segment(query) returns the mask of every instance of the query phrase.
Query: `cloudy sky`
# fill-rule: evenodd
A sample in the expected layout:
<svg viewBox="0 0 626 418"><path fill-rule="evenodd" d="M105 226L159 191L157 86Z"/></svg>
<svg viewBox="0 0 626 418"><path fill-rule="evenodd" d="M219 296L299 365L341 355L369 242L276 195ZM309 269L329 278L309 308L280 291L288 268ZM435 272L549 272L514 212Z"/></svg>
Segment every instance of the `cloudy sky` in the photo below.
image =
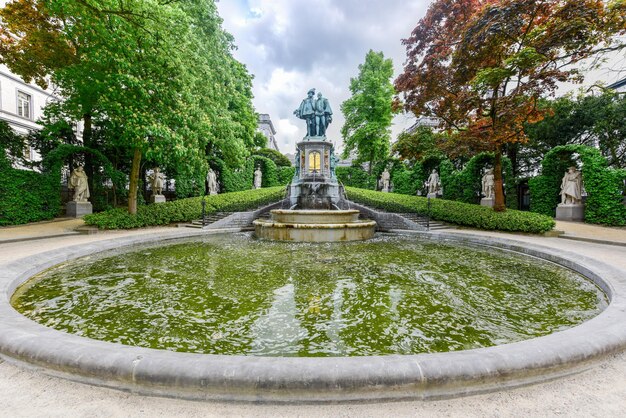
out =
<svg viewBox="0 0 626 418"><path fill-rule="evenodd" d="M269 114L277 131L276 137L282 153L293 153L296 142L305 136L305 123L292 114L312 86L322 92L330 101L334 114L327 135L339 149L342 143L340 131L344 121L339 105L350 97L349 79L358 75L358 65L362 63L368 50L380 51L393 60L396 77L401 71L406 55L400 39L407 38L427 9L429 0L222 0L217 3L225 29L233 35L238 48L234 54L255 77L253 83L254 102L257 112ZM393 136L412 124L412 117L400 115L394 119ZM604 70L595 73L590 81L600 79L609 83L617 80L620 74ZM615 67L615 61L604 67Z"/></svg>

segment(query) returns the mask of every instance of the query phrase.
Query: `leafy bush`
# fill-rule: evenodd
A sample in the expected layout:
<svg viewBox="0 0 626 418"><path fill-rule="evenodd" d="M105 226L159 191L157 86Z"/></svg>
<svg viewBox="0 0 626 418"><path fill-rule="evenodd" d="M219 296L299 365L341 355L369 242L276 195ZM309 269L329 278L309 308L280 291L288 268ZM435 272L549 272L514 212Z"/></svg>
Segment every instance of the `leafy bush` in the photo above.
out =
<svg viewBox="0 0 626 418"><path fill-rule="evenodd" d="M262 187L273 187L279 185L278 175L277 171L277 167L275 163L270 159L265 157L256 155L252 155L251 159L253 162L253 170L256 170L257 165L261 167L262 177Z"/></svg>
<svg viewBox="0 0 626 418"><path fill-rule="evenodd" d="M485 152L472 157L465 165L461 171L455 171L451 162L447 161L440 164L440 173L444 196L445 199L454 200L469 203L478 203L480 199L478 192L482 190L482 171L484 167L488 165L493 167L494 163L494 154ZM509 208L517 208L517 196L516 185L512 170L512 166L511 161L505 157L502 159L503 173L503 180L505 185L506 205Z"/></svg>
<svg viewBox="0 0 626 418"><path fill-rule="evenodd" d="M355 187L365 189L375 189L376 185L377 179L374 175L370 175L360 167L350 166L352 167L336 167L335 171L337 178L344 186Z"/></svg>
<svg viewBox="0 0 626 418"><path fill-rule="evenodd" d="M84 219L86 224L96 226L101 229L127 229L169 224L179 222L189 222L202 216L202 199L206 200L206 213L243 211L280 200L284 197L284 187L274 187L247 191L227 193L202 197L197 197L138 207L136 215L132 215L122 208L85 216Z"/></svg>
<svg viewBox="0 0 626 418"><path fill-rule="evenodd" d="M292 180L295 174L295 167L278 167L278 181L280 185L285 185L289 184Z"/></svg>
<svg viewBox="0 0 626 418"><path fill-rule="evenodd" d="M2 150L0 150L0 195L0 226L22 224L44 220L51 219L58 215L61 209L61 202L58 184L55 184L43 174L28 170L21 170L12 168Z"/></svg>
<svg viewBox="0 0 626 418"><path fill-rule="evenodd" d="M275 163L277 167L291 167L292 165L291 161L285 156L278 151L268 148L263 148L253 152L253 155L261 156L267 158L271 160Z"/></svg>
<svg viewBox="0 0 626 418"><path fill-rule="evenodd" d="M566 170L577 159L581 160L583 185L588 194L585 204L585 221L591 223L604 224L617 226L626 225L626 208L623 204L623 187L626 171L609 168L606 160L596 148L579 145L557 146L547 153L542 162L541 175L529 181L531 197L531 211L554 217L556 207L560 200L559 195L561 181Z"/></svg>
<svg viewBox="0 0 626 418"><path fill-rule="evenodd" d="M390 174L393 193L405 194L410 195L415 195L417 191L419 171L407 168L401 161L395 161L392 166ZM422 168L418 165L416 165L418 170Z"/></svg>
<svg viewBox="0 0 626 418"><path fill-rule="evenodd" d="M488 230L495 230L534 233L542 233L550 230L556 225L552 218L544 215L514 210L509 210L502 212L495 212L491 208L454 201L439 199L431 199L430 217L436 220ZM410 213L416 213L424 216L428 215L428 198L422 197L379 192L375 191L346 187L347 197L352 201L391 212Z"/></svg>

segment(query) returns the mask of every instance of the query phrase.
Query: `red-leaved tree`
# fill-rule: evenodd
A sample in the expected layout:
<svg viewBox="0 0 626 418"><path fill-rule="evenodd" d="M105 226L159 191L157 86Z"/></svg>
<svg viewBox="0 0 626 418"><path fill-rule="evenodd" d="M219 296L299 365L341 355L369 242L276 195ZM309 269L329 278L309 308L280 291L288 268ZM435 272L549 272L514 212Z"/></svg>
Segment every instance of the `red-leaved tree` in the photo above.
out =
<svg viewBox="0 0 626 418"><path fill-rule="evenodd" d="M606 1L598 0L435 0L408 39L403 41L407 48L407 59L403 72L395 81L396 90L403 95L406 109L419 116L437 116L443 121L450 134L450 141L465 150L469 144L473 149L494 151L495 210L505 210L502 182L502 153L505 145L526 141L523 125L541 120L545 111L537 107L537 99L554 93L559 82L581 82L584 75L573 64L602 52L618 49L624 46L619 40L619 35L626 33L626 3L622 0Z"/></svg>

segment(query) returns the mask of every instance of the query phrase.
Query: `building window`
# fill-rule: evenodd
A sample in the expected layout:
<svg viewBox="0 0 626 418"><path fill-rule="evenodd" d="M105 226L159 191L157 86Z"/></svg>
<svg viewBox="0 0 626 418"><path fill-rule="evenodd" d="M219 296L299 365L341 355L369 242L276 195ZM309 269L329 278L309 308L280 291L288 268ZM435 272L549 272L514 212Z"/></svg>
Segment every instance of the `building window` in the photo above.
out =
<svg viewBox="0 0 626 418"><path fill-rule="evenodd" d="M18 115L24 118L31 119L31 100L32 100L31 96L18 90L17 97L18 111Z"/></svg>

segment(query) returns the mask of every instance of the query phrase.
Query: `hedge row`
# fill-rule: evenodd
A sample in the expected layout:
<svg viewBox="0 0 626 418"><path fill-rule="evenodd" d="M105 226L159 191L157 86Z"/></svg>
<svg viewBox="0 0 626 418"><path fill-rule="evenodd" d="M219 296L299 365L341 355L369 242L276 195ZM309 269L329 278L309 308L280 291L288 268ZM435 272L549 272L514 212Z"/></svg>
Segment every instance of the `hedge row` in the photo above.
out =
<svg viewBox="0 0 626 418"><path fill-rule="evenodd" d="M61 208L59 190L45 175L29 170L21 170L12 168L4 156L0 152L0 188L0 226L22 224L50 219L58 215Z"/></svg>
<svg viewBox="0 0 626 418"><path fill-rule="evenodd" d="M618 226L626 225L626 208L623 204L623 190L626 177L626 171L622 169L615 169L608 167L607 161L596 148L580 145L567 145L555 147L545 155L542 161L541 175L531 179L529 183L531 196L531 211L548 215L554 216L557 205L560 201L560 186L564 174L570 166L581 166L583 185L588 195L585 204L585 222Z"/></svg>
<svg viewBox="0 0 626 418"><path fill-rule="evenodd" d="M431 199L430 215L432 219L455 224L489 230L496 230L517 232L540 233L550 231L555 225L554 220L547 216L534 213L511 210L507 210L503 212L495 212L491 208L454 201L439 199ZM428 199L423 197L386 193L354 188L346 187L347 198L352 201L391 212L410 213L416 213L426 216L428 212Z"/></svg>
<svg viewBox="0 0 626 418"><path fill-rule="evenodd" d="M206 199L206 214L218 212L228 212L245 211L263 205L278 201L285 197L285 187L273 187L214 195L203 197L197 197L144 206L139 206L136 215L131 215L124 209L120 208L85 216L84 220L86 224L96 226L101 229L129 229L149 226L164 225L179 222L189 222L202 216L202 199Z"/></svg>

